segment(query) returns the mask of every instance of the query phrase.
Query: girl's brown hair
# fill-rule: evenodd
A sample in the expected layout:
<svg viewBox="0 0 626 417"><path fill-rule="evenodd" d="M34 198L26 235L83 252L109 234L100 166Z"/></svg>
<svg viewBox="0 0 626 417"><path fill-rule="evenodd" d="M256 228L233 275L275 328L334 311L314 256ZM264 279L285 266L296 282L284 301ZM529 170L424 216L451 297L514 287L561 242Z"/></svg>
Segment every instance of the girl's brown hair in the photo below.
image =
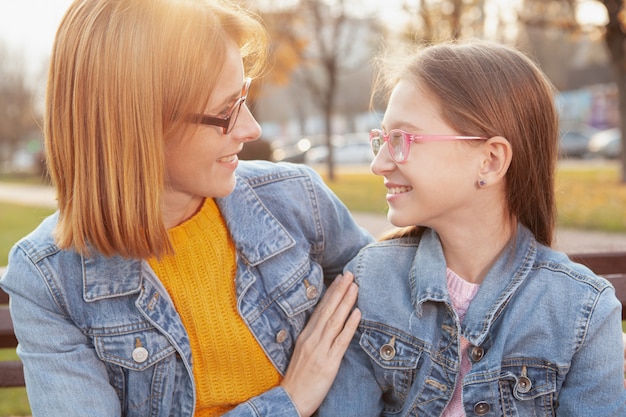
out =
<svg viewBox="0 0 626 417"><path fill-rule="evenodd" d="M221 72L228 48L234 43L240 48L248 76L258 75L266 61L267 35L261 23L246 11L224 1L196 0L75 0L66 13L56 35L49 73L44 121L45 146L48 168L56 188L60 214L56 232L57 245L86 254L93 249L103 254L137 258L147 258L168 253L171 248L162 219L160 204L164 186L164 142L192 127L187 121L188 114L204 110Z"/></svg>
<svg viewBox="0 0 626 417"><path fill-rule="evenodd" d="M381 60L377 90L389 93L400 79L414 80L422 85L440 101L443 118L452 127L462 134L491 137L502 136L510 142L513 152L512 161L506 176L506 199L510 214L531 231L539 242L551 246L553 238L556 214L554 190L554 180L558 149L558 117L553 97L554 91L553 86L532 60L514 48L486 41L471 40L463 42L438 44L424 48L404 60L392 59ZM420 227L401 231L402 235L413 235L420 232Z"/></svg>

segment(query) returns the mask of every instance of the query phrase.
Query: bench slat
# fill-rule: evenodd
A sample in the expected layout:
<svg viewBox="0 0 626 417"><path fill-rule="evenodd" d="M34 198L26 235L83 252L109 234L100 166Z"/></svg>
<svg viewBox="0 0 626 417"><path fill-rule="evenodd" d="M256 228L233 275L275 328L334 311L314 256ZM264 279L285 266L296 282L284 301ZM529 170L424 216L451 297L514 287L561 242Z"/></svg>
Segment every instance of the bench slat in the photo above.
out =
<svg viewBox="0 0 626 417"><path fill-rule="evenodd" d="M0 361L0 388L17 387L21 387L25 386L23 370L22 363L18 360L13 361Z"/></svg>

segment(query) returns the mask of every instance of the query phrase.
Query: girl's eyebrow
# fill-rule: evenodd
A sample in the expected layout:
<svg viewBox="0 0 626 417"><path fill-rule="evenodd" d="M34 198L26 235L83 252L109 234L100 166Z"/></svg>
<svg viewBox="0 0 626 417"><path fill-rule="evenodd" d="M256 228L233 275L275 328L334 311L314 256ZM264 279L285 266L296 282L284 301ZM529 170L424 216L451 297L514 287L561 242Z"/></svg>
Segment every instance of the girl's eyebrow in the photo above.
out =
<svg viewBox="0 0 626 417"><path fill-rule="evenodd" d="M397 129L404 130L408 132L420 132L423 130L421 129L415 125L409 122L403 121L402 121L398 123L392 123L393 127L394 128L390 130ZM383 131L388 132L388 130L385 126L384 123L381 123L381 127Z"/></svg>

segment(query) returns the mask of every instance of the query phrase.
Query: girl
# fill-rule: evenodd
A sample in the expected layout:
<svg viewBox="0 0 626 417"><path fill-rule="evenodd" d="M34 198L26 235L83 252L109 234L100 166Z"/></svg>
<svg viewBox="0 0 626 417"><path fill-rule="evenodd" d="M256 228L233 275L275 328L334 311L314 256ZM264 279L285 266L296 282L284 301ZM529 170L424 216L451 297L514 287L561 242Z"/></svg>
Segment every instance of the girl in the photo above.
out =
<svg viewBox="0 0 626 417"><path fill-rule="evenodd" d="M237 161L244 143L257 139L262 131L245 104L252 76L259 74L267 48L267 37L260 23L244 11L225 2L206 0L76 0L66 13L56 36L49 76L45 120L45 144L50 173L57 190L59 210L13 248L2 286L11 295L11 310L33 416L62 417L84 416L171 417L212 416L310 416L329 389L359 319L358 311L349 315L357 293L349 275L332 285L313 316L312 311L324 292L324 280L333 278L371 237L356 225L346 209L312 170L299 167Z"/></svg>
<svg viewBox="0 0 626 417"><path fill-rule="evenodd" d="M551 249L555 222L554 180L558 140L558 119L551 85L532 61L513 48L481 41L427 47L403 62L395 61L381 70L387 85L392 90L381 128L372 130L370 138L375 157L371 170L385 179L390 222L404 230L364 249L345 269L353 272L360 290L357 305L363 316L334 384L320 411L320 416L625 416L626 412L620 308L612 287L585 267L571 262L566 255Z"/></svg>

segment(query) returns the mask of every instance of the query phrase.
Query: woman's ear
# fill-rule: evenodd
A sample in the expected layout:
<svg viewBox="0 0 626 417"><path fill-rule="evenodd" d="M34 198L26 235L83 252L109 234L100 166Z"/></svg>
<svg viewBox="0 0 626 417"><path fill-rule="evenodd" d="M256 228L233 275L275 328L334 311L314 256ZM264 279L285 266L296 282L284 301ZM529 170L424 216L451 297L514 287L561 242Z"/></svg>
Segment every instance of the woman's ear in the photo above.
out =
<svg viewBox="0 0 626 417"><path fill-rule="evenodd" d="M485 187L500 182L506 175L512 159L512 146L506 138L500 136L496 136L486 140L482 147L482 158L478 181L479 187Z"/></svg>

